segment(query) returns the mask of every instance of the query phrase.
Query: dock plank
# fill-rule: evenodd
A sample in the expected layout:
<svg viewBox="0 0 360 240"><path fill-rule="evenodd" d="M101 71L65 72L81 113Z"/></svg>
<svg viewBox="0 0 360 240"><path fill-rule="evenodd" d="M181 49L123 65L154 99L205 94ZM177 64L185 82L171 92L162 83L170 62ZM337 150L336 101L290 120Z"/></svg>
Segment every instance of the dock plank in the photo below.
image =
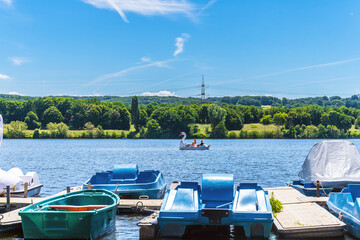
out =
<svg viewBox="0 0 360 240"><path fill-rule="evenodd" d="M283 210L279 213L278 213L276 217L283 229L290 228L318 227L325 226L339 226L343 223L340 221L326 210L315 203L302 203L298 204L287 204L283 205Z"/></svg>
<svg viewBox="0 0 360 240"><path fill-rule="evenodd" d="M136 199L121 199L120 202L119 206L122 206L127 207L125 206L132 207L137 207L135 206L142 207L152 209L156 209L156 210L160 209L163 199L148 199L144 200Z"/></svg>
<svg viewBox="0 0 360 240"><path fill-rule="evenodd" d="M309 197L303 194L297 190L291 187L281 187L277 188L270 188L264 189L268 191L270 195L273 193L275 198L277 199L284 204L308 203L314 202L321 203L325 203L328 199L328 197Z"/></svg>

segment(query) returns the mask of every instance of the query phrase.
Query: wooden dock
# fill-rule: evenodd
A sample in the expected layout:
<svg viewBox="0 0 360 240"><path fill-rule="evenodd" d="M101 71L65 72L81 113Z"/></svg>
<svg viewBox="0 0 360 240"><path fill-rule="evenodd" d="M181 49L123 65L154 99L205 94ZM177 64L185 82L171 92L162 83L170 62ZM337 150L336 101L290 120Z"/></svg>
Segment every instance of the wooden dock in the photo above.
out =
<svg viewBox="0 0 360 240"><path fill-rule="evenodd" d="M145 217L146 218L141 219L137 225L140 227L139 232L139 239L142 240L147 240L156 239L156 237L159 231L159 226L158 221L157 219L159 215L159 211L157 211L155 212L149 216Z"/></svg>
<svg viewBox="0 0 360 240"><path fill-rule="evenodd" d="M282 202L283 206L283 210L274 217L274 231L281 237L287 238L330 237L344 236L345 224L333 215L320 205L324 206L328 198L326 197L308 197L291 187L282 187L278 188L271 188L267 189L271 195L273 193L275 198Z"/></svg>

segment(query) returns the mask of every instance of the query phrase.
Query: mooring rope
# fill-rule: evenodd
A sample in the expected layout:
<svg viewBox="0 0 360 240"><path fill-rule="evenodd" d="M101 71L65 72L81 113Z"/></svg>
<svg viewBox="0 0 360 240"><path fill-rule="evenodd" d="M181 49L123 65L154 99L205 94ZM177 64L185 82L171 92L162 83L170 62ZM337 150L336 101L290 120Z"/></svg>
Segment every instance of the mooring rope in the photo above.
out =
<svg viewBox="0 0 360 240"><path fill-rule="evenodd" d="M325 196L329 197L329 194L326 193L323 186L321 182L319 181L318 181L316 182L312 182L316 185L317 185L317 182L320 184L318 185L320 185L322 190L325 195Z"/></svg>

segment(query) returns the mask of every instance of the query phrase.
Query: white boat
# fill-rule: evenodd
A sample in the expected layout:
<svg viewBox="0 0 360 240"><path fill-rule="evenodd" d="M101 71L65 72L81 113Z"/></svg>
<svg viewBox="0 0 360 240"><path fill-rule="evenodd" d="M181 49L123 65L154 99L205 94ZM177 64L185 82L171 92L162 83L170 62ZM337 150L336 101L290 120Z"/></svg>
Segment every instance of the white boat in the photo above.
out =
<svg viewBox="0 0 360 240"><path fill-rule="evenodd" d="M28 172L25 176L20 168L12 168L6 172L0 168L0 196L6 194L6 187L10 185L10 192L12 196L19 197L23 197L25 190L25 184L28 183L27 194L28 197L32 197L40 194L41 187L44 185L40 184L38 174L35 172ZM3 137L3 119L0 114L0 148Z"/></svg>
<svg viewBox="0 0 360 240"><path fill-rule="evenodd" d="M6 194L6 187L10 185L10 192L12 196L19 197L23 197L25 190L25 183L28 183L27 196L31 197L39 195L42 185L39 180L38 174L35 172L28 172L25 176L20 168L12 168L7 171L0 169L0 195Z"/></svg>
<svg viewBox="0 0 360 240"><path fill-rule="evenodd" d="M211 145L202 144L204 145L199 146L195 146L184 142L184 141L186 138L186 134L185 132L181 132L179 136L183 136L183 137L180 142L180 146L179 149L182 150L209 150L210 146Z"/></svg>
<svg viewBox="0 0 360 240"><path fill-rule="evenodd" d="M326 140L315 144L311 149L302 166L302 168L299 174L299 179L301 183L315 183L319 180L323 188L334 188L341 189L346 187L350 184L360 184L360 154L355 144L344 140Z"/></svg>

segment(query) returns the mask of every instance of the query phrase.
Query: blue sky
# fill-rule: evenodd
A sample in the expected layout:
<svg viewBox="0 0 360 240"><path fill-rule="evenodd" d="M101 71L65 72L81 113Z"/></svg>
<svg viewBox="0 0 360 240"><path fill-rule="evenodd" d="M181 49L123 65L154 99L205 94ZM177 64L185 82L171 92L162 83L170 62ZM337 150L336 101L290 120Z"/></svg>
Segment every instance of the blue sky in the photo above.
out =
<svg viewBox="0 0 360 240"><path fill-rule="evenodd" d="M200 92L201 75L205 75L207 96L265 95L294 98L308 96L349 96L360 93L360 1L354 0L191 0L0 0L0 93L16 93L33 96L62 95L157 95L197 96Z"/></svg>

